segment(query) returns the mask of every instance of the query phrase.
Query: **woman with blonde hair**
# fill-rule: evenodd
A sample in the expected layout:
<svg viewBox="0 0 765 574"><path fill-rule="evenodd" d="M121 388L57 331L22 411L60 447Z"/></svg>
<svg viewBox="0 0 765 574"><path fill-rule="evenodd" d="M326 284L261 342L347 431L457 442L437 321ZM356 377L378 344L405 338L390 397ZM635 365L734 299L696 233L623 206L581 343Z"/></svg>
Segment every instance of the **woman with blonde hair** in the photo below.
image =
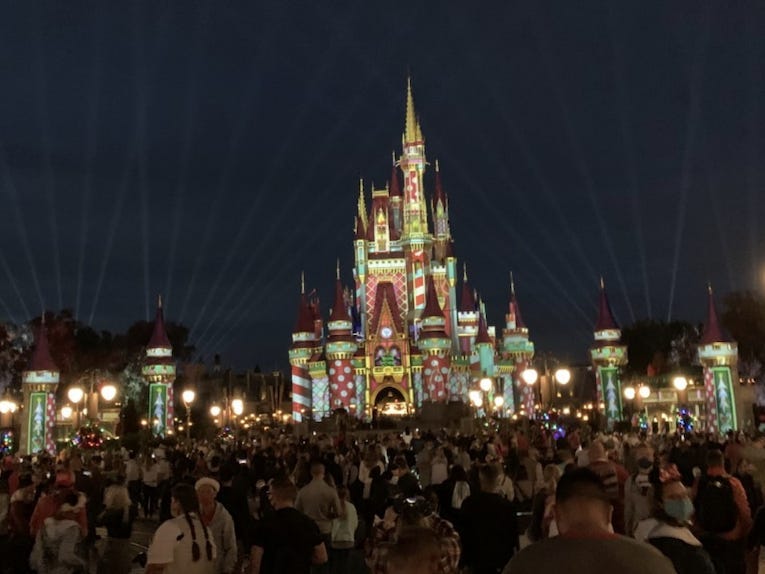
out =
<svg viewBox="0 0 765 574"><path fill-rule="evenodd" d="M135 515L135 508L132 503L124 476L118 476L115 482L106 488L104 492L104 509L98 518L98 523L106 527L108 536L106 540L104 551L99 561L98 568L98 574L126 574L130 571L132 526Z"/></svg>

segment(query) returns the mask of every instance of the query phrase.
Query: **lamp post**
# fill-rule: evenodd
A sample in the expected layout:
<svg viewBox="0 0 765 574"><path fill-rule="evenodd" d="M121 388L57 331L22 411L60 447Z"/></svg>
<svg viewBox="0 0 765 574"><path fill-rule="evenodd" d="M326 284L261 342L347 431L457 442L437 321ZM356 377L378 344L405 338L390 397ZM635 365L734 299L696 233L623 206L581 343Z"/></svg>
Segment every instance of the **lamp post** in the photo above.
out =
<svg viewBox="0 0 765 574"><path fill-rule="evenodd" d="M187 418L186 423L186 432L187 444L191 442L190 434L191 428L191 406L195 399L196 395L194 391L190 389L185 389L182 394L182 398L186 411Z"/></svg>
<svg viewBox="0 0 765 574"><path fill-rule="evenodd" d="M528 417L530 419L534 418L534 411L536 400L536 393L533 387L537 382L539 375L535 369L531 368L527 368L521 373L521 377L528 387L529 387L527 396L530 400L526 405Z"/></svg>
<svg viewBox="0 0 765 574"><path fill-rule="evenodd" d="M681 410L684 406L687 401L687 393L688 381L685 376L680 375L675 377L672 383L674 387L677 391L677 403L678 415L682 416Z"/></svg>
<svg viewBox="0 0 765 574"><path fill-rule="evenodd" d="M75 404L75 409L76 415L75 422L77 430L79 431L81 421L80 418L80 409L79 405L80 401L84 398L84 390L79 386L74 386L69 388L67 395L71 403Z"/></svg>
<svg viewBox="0 0 765 574"><path fill-rule="evenodd" d="M16 411L18 407L17 403L10 398L7 398L0 400L0 417L1 421L0 426L5 427L13 427L13 415Z"/></svg>
<svg viewBox="0 0 765 574"><path fill-rule="evenodd" d="M567 386L571 379L571 371L566 368L560 368L555 371L553 378L555 383L553 390L553 399L551 402L554 404L557 397L557 385Z"/></svg>
<svg viewBox="0 0 765 574"><path fill-rule="evenodd" d="M109 403L114 400L117 394L117 388L112 384L109 383L102 386L100 392L101 397L103 398L105 402ZM101 421L102 416L97 416Z"/></svg>

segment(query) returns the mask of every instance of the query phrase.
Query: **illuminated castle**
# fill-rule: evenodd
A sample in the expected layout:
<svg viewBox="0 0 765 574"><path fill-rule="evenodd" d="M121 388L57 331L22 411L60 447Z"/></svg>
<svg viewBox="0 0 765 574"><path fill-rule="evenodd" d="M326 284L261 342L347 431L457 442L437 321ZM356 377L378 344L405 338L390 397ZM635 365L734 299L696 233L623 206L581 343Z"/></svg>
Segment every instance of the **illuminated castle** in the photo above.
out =
<svg viewBox="0 0 765 574"><path fill-rule="evenodd" d="M395 399L417 410L427 403L468 402L468 392L477 388L479 379L490 376L494 383L484 407L497 408L503 416L515 411L516 403L533 406L533 392L519 383L520 374L535 352L519 310L512 284L506 324L498 341L495 329L486 324L485 309L468 283L463 265L461 292L458 299L458 269L449 222L449 201L443 188L437 160L432 194L425 193L424 178L427 167L425 142L415 110L410 81L407 91L406 114L401 157L394 157L390 183L381 189L372 189L369 209L363 181L360 186L355 227L354 292L344 289L338 264L334 303L325 328L317 299L307 294L302 281L298 318L289 355L292 368L293 419L298 423L310 415L318 421L336 409L344 408L352 415L364 419L371 417L372 408L383 400Z"/></svg>

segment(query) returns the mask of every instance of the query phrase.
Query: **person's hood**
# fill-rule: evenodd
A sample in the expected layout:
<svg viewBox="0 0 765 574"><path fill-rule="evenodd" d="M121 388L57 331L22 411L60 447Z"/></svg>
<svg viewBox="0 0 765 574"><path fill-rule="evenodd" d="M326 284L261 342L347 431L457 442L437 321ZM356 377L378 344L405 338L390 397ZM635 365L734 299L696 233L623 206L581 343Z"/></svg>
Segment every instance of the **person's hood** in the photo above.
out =
<svg viewBox="0 0 765 574"><path fill-rule="evenodd" d="M64 519L58 520L53 517L49 517L44 522L44 528L46 537L51 540L55 540L64 537L68 530L73 529L79 531L80 526L76 521L69 519Z"/></svg>

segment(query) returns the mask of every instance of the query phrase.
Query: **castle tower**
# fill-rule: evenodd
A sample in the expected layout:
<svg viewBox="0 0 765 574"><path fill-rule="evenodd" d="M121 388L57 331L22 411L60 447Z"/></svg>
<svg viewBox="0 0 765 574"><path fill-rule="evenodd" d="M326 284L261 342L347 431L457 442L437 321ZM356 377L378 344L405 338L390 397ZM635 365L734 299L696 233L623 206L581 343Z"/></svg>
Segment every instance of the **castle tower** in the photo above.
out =
<svg viewBox="0 0 765 574"><path fill-rule="evenodd" d="M495 343L489 332L485 316L485 312L482 310L479 315L479 321L477 334L475 340L475 346L478 356L478 370L473 369L473 373L472 380L478 381L485 376L493 378L495 374ZM489 397L490 404L485 405L486 412L490 412L494 398L494 389L489 393Z"/></svg>
<svg viewBox="0 0 765 574"><path fill-rule="evenodd" d="M479 319L479 314L476 307L476 302L474 294L468 282L466 265L463 264L463 282L460 301L457 314L458 331L459 349L459 353L464 356L470 356L474 341L478 331Z"/></svg>
<svg viewBox="0 0 765 574"><path fill-rule="evenodd" d="M737 344L724 330L719 323L711 284L708 289L707 319L698 348L698 357L703 367L706 410L706 431L715 434L738 428L734 381L738 380L737 365L738 351Z"/></svg>
<svg viewBox="0 0 765 574"><path fill-rule="evenodd" d="M352 404L356 409L355 369L351 361L358 347L352 334L352 321L347 309L342 283L340 277L340 271L338 262L335 291L335 299L329 320L327 324L329 332L325 348L325 352L328 366L330 403L331 409L346 408L350 414Z"/></svg>
<svg viewBox="0 0 765 574"><path fill-rule="evenodd" d="M308 362L313 354L316 345L315 336L314 318L306 297L304 276L301 276L301 293L298 311L298 317L292 336L293 342L289 352L289 358L291 366L292 393L292 416L295 423L303 422L306 418L311 416L312 399L310 378L308 370Z"/></svg>
<svg viewBox="0 0 765 574"><path fill-rule="evenodd" d="M60 372L53 360L50 353L45 324L44 313L37 333L34 348L27 368L22 374L22 383L24 407L19 446L19 454L24 455L38 453L44 451L52 455L56 454L54 431L56 415L56 391L60 378Z"/></svg>
<svg viewBox="0 0 765 574"><path fill-rule="evenodd" d="M515 394L514 389L518 387L520 399L527 410L532 405L530 412L534 412L534 390L522 380L521 374L532 361L535 351L534 343L530 341L528 329L522 318L521 311L516 297L514 280L511 272L510 287L510 298L508 308L508 312L505 316L506 323L502 333L503 337L501 351L502 358L500 363L504 390L504 409L515 412Z"/></svg>
<svg viewBox="0 0 765 574"><path fill-rule="evenodd" d="M436 160L435 167L435 189L433 199L431 205L432 216L434 224L434 259L440 262L445 262L451 242L451 235L449 221L449 216L448 199L443 189L441 178L440 169L438 160Z"/></svg>
<svg viewBox="0 0 765 574"><path fill-rule="evenodd" d="M410 79L407 86L406 120L402 141L403 152L399 164L404 176L403 225L401 244L404 250L407 266L407 289L410 317L414 322L414 334L416 339L417 321L419 317L417 311L424 309L426 296L426 278L430 272L430 253L432 245L432 236L429 231L423 180L426 165L425 150L425 143L415 110Z"/></svg>
<svg viewBox="0 0 765 574"><path fill-rule="evenodd" d="M152 334L146 349L146 356L142 370L142 376L149 384L148 419L151 423L153 433L157 436L165 437L168 430L173 428L174 400L173 384L176 378L176 366L172 356L173 352L172 346L167 335L164 320L162 299L159 295L155 320Z"/></svg>
<svg viewBox="0 0 765 574"><path fill-rule="evenodd" d="M614 423L622 419L622 395L620 375L620 366L627 364L627 347L620 342L621 336L621 331L613 316L603 281L601 277L599 300L599 314L594 330L594 344L590 350L591 361L596 371L596 382L599 405L604 405L603 409L608 427L612 428Z"/></svg>
<svg viewBox="0 0 765 574"><path fill-rule="evenodd" d="M417 405L420 406L422 401L439 402L447 402L449 397L450 361L451 342L445 331L446 322L443 311L440 307L433 277L429 276L427 284L427 302L422 314L422 330L418 344L419 348L423 355L422 389L415 389L417 398Z"/></svg>

